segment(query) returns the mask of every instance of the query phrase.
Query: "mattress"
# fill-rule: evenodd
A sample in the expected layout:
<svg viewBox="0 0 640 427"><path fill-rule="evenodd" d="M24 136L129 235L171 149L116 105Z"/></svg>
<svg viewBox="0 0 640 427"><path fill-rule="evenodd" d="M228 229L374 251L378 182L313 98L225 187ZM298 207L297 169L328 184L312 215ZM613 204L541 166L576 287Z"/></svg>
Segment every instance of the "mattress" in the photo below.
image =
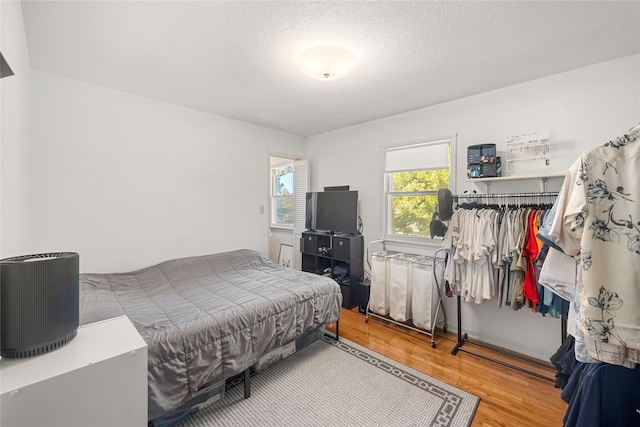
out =
<svg viewBox="0 0 640 427"><path fill-rule="evenodd" d="M188 396L209 385L223 381L253 366L263 355L276 348L284 346L309 331L339 320L342 297L339 285L332 279L279 266L261 253L249 249L167 261L154 266L126 273L80 275L80 325L122 315L128 316L148 346L149 421L160 418L180 407Z"/></svg>

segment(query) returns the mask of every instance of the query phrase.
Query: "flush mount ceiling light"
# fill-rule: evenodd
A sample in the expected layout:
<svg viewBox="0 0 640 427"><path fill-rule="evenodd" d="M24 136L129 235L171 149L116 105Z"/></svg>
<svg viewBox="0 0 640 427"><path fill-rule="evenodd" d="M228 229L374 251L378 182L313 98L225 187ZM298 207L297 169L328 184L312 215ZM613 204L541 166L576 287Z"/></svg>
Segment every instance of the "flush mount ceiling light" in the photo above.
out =
<svg viewBox="0 0 640 427"><path fill-rule="evenodd" d="M340 79L352 71L356 58L352 52L346 49L335 46L317 46L305 50L300 53L296 59L296 62L301 71L308 76L315 79L327 81Z"/></svg>

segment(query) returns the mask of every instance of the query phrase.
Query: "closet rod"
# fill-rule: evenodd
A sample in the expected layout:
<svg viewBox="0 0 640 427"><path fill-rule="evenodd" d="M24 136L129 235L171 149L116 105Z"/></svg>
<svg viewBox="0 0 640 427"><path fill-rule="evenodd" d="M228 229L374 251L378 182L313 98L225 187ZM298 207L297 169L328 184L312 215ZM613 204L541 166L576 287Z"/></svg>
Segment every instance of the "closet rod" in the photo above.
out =
<svg viewBox="0 0 640 427"><path fill-rule="evenodd" d="M515 198L528 197L532 198L537 197L554 197L558 196L559 192L526 192L522 193L492 193L488 194L478 193L469 193L457 195L453 195L453 201L459 201L465 199L478 199Z"/></svg>

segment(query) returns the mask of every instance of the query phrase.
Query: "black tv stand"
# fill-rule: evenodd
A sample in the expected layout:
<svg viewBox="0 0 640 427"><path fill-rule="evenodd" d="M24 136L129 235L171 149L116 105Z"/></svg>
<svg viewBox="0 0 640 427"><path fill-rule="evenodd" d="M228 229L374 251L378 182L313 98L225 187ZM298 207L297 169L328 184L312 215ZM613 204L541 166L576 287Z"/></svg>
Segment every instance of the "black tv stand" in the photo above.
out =
<svg viewBox="0 0 640 427"><path fill-rule="evenodd" d="M362 235L343 234L328 232L312 231L308 230L302 233L301 243L302 261L302 271L325 275L325 270L330 269L332 278L339 283L343 296L343 307L350 309L357 305L351 289L352 284L361 283L364 277L363 255L364 251L364 240Z"/></svg>

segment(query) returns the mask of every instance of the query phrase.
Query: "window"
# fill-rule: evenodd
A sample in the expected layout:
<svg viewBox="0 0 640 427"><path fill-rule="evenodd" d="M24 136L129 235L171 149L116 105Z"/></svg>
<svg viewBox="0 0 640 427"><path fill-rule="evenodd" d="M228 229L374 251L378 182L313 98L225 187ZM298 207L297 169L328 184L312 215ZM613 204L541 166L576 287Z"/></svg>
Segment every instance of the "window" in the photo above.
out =
<svg viewBox="0 0 640 427"><path fill-rule="evenodd" d="M437 193L439 188L453 188L451 176L455 176L450 166L455 137L435 139L422 142L385 147L384 152L385 231L385 240L399 240L420 243L426 243L431 241L430 224L434 217L437 207Z"/></svg>
<svg viewBox="0 0 640 427"><path fill-rule="evenodd" d="M271 196L272 204L271 208L272 217L271 221L273 226L280 226L293 227L294 223L294 164L282 165L271 167Z"/></svg>

